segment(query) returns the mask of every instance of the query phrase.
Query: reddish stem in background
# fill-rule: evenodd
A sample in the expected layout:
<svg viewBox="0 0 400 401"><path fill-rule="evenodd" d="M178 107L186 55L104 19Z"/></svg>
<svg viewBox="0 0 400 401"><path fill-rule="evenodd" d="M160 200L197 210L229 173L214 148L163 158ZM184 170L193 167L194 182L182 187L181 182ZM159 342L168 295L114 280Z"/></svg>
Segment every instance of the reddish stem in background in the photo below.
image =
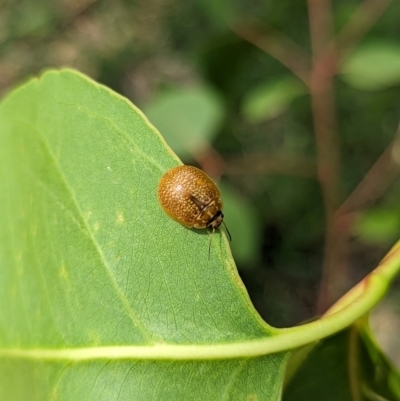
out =
<svg viewBox="0 0 400 401"><path fill-rule="evenodd" d="M231 28L238 36L269 54L279 61L296 75L309 87L309 72L310 68L309 55L302 47L298 45L287 36L264 23L254 18L250 20L248 18L245 24L241 24L233 25Z"/></svg>
<svg viewBox="0 0 400 401"><path fill-rule="evenodd" d="M218 182L225 173L226 169L226 164L224 160L221 156L215 149L209 146L199 154L195 154L194 157L197 162L201 168L205 172Z"/></svg>
<svg viewBox="0 0 400 401"><path fill-rule="evenodd" d="M308 6L310 29L311 43L314 57L318 56L333 37L333 15L330 0L308 0Z"/></svg>
<svg viewBox="0 0 400 401"><path fill-rule="evenodd" d="M355 212L371 205L382 196L394 179L398 176L400 167L393 159L392 153L398 139L395 139L380 156L361 181L336 212L335 223L350 213ZM400 129L398 135L399 137Z"/></svg>
<svg viewBox="0 0 400 401"><path fill-rule="evenodd" d="M269 154L259 152L261 153L252 153L243 155L243 157L237 157L227 162L227 175L255 175L259 174L266 175L280 175L295 176L313 179L316 179L316 163L306 156L296 155L281 153L273 153Z"/></svg>
<svg viewBox="0 0 400 401"><path fill-rule="evenodd" d="M351 51L370 29L387 8L392 1L393 0L364 0L355 11L350 19L339 33L337 34L336 39L337 46L341 53L342 57L346 55Z"/></svg>
<svg viewBox="0 0 400 401"><path fill-rule="evenodd" d="M339 146L335 133L335 113L333 83L333 78L336 73L340 61L356 44L361 39L383 12L392 0L367 0L362 3L345 26L336 39L332 38L333 33L332 12L330 0L308 0L311 38L314 58L313 69L311 73L311 94L317 151L318 173L324 200L324 204L326 219L326 232L323 267L320 285L317 307L317 314L323 313L345 289L343 284L347 282L347 261L348 241L354 213L343 214L347 207L357 199L360 204L364 204L368 199L377 199L384 191L394 177L393 171L389 167L390 160L389 149L384 153L379 160L367 174L362 182L343 205L338 209L340 197L340 161ZM384 170L393 172L384 180L375 181L376 177L381 175ZM368 192L375 188L372 194Z"/></svg>
<svg viewBox="0 0 400 401"><path fill-rule="evenodd" d="M333 82L339 63L358 43L390 4L393 0L364 0L338 35L334 38L333 27L333 14L330 0L308 0L309 19L313 58L311 72L309 68L309 58L305 51L283 34L269 28L267 34L249 25L237 26L231 29L238 35L271 55L292 71L296 75L310 88L317 154L317 170L322 192L326 219L326 231L324 259L317 310L318 315L322 313L337 299L343 289L341 283L346 278L347 246L354 214L351 210L379 198L400 170L392 163L390 155L391 147L385 151L347 200L339 207L340 195L340 156L338 139L335 134L336 121ZM261 25L257 21L256 26Z"/></svg>
<svg viewBox="0 0 400 401"><path fill-rule="evenodd" d="M399 175L400 167L393 159L392 153L396 144L396 138L381 155L354 190L342 204L335 214L333 230L337 233L339 241L336 245L337 251L344 262L346 259L346 251L347 245L351 232L351 228L357 215L357 212L373 204L376 200L380 198L397 176Z"/></svg>
<svg viewBox="0 0 400 401"><path fill-rule="evenodd" d="M317 154L317 167L319 180L323 197L326 225L326 231L323 267L317 310L318 315L322 313L333 303L334 297L333 266L336 259L333 251L336 247L339 238L333 224L334 216L338 206L340 197L339 192L340 162L339 146L335 132L336 121L334 101L333 77L336 72L336 54L333 39L333 26L331 5L330 0L308 0L310 29L313 54L313 65L311 73L310 88L314 125ZM342 264L335 266L335 274L341 275ZM330 52L324 52L328 43L330 43Z"/></svg>

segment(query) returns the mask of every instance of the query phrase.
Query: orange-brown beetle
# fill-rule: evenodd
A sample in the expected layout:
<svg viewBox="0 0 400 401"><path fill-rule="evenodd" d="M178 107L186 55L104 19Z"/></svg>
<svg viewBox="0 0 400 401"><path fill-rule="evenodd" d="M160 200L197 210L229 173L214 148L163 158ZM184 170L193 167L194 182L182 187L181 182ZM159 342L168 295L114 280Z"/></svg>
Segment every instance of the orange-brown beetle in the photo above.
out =
<svg viewBox="0 0 400 401"><path fill-rule="evenodd" d="M219 190L212 180L202 171L192 166L184 165L170 169L163 175L158 186L158 196L159 202L164 211L173 219L186 227L200 229L211 228L213 232L223 223L224 216L222 212L223 206L221 195ZM231 239L229 231L227 230L230 239Z"/></svg>

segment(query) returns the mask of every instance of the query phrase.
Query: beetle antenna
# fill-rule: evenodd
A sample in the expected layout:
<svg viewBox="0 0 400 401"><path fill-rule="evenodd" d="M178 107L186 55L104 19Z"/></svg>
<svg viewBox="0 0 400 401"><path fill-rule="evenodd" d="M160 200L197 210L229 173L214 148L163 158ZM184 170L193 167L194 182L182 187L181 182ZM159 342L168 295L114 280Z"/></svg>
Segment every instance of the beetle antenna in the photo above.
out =
<svg viewBox="0 0 400 401"><path fill-rule="evenodd" d="M213 237L214 231L215 233L215 228L213 227L212 233L211 233L209 245L208 256L208 260L210 260L211 245Z"/></svg>
<svg viewBox="0 0 400 401"><path fill-rule="evenodd" d="M232 238L230 233L224 221L222 221L222 222L227 233L229 237L229 240L231 243L232 239Z"/></svg>

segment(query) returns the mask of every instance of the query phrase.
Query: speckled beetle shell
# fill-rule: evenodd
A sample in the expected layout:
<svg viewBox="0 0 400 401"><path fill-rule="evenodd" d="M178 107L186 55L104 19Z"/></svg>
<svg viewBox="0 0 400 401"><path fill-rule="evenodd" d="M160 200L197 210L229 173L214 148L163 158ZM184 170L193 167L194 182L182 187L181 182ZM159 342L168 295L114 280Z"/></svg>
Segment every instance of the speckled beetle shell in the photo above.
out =
<svg viewBox="0 0 400 401"><path fill-rule="evenodd" d="M171 169L164 174L161 179L158 188L158 198L161 206L166 213L173 219L186 227L199 229L210 228L214 229L220 226L223 221L224 216L222 212L223 204L221 197L220 192L212 180L203 171L191 166L183 165Z"/></svg>

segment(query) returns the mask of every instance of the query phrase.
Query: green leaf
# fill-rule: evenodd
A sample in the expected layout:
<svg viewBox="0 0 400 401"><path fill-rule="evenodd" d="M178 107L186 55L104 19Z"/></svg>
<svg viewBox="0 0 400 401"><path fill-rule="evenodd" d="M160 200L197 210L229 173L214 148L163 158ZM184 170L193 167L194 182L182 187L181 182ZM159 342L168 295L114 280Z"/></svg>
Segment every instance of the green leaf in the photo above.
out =
<svg viewBox="0 0 400 401"><path fill-rule="evenodd" d="M400 44L386 41L376 42L370 42L356 49L343 63L340 70L342 79L348 84L358 89L365 90L380 90L391 86L400 84Z"/></svg>
<svg viewBox="0 0 400 401"><path fill-rule="evenodd" d="M237 274L225 235L216 232L208 261L209 236L206 231L186 229L168 218L159 207L155 190L161 175L179 162L143 114L123 98L77 73L68 70L48 73L23 85L4 100L0 108L0 400L56 400L220 400L239 399L278 400L286 353L231 359L242 345L275 334L257 315ZM218 349L218 344L227 354L226 359Z"/></svg>
<svg viewBox="0 0 400 401"><path fill-rule="evenodd" d="M299 80L292 77L286 77L277 79L273 81L269 80L266 82L259 85L255 88L249 91L243 101L242 112L245 118L252 123L258 123L272 119L285 112L294 99L306 93L306 88Z"/></svg>
<svg viewBox="0 0 400 401"><path fill-rule="evenodd" d="M400 375L379 348L370 331L365 321L337 335L323 341L313 347L308 347L295 353L289 362L288 370L291 374L284 392L283 401L306 400L349 401L356 399L363 400L400 400ZM292 365L296 365L298 356L303 360L299 368L291 372Z"/></svg>
<svg viewBox="0 0 400 401"><path fill-rule="evenodd" d="M187 88L177 89L172 89L161 93L149 104L144 109L145 114L161 133L171 147L180 157L185 158L198 154L205 150L216 134L224 116L224 107L222 101L215 91L203 84L202 86L195 86Z"/></svg>
<svg viewBox="0 0 400 401"><path fill-rule="evenodd" d="M400 213L398 209L393 209L381 207L382 208L377 208L366 211L359 214L352 229L354 235L359 236L361 240L370 243L383 243L392 242L398 238L400 234Z"/></svg>
<svg viewBox="0 0 400 401"><path fill-rule="evenodd" d="M64 70L59 72L51 71L15 90L0 104L0 400L24 401L63 400L73 401L130 400L279 400L289 350L321 339L343 329L366 313L383 295L400 268L400 242L366 281L361 283L338 302L332 313L306 325L280 330L272 328L262 321L252 306L236 270L225 234L220 229L214 234L210 260L208 257L209 233L205 230L189 230L168 218L158 204L156 190L161 175L179 161L143 114L125 99L74 71Z"/></svg>

